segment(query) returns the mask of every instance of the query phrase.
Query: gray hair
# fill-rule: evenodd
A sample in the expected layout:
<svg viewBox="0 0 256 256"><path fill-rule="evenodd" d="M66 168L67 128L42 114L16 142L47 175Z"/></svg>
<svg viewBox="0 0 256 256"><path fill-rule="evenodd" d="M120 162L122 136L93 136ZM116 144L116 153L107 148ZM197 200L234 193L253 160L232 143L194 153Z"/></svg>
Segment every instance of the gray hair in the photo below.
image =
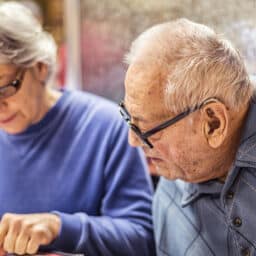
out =
<svg viewBox="0 0 256 256"><path fill-rule="evenodd" d="M126 63L131 64L144 60L151 64L157 63L161 66L167 68L168 72L166 79L162 84L165 104L168 110L177 113L190 107L194 107L208 98L213 97L219 98L223 102L229 107L237 110L249 101L253 92L253 86L249 78L242 59L238 51L232 46L230 42L218 35L211 29L206 26L192 22L186 19L180 19L175 21L157 25L147 30L138 37L132 44L130 51L126 56Z"/></svg>
<svg viewBox="0 0 256 256"><path fill-rule="evenodd" d="M5 2L0 4L0 64L13 64L22 67L30 67L39 62L41 62L47 65L49 70L48 79L52 78L56 67L56 51L57 49L55 41L51 35L43 30L41 25L39 22L29 9L22 5L16 2Z"/></svg>

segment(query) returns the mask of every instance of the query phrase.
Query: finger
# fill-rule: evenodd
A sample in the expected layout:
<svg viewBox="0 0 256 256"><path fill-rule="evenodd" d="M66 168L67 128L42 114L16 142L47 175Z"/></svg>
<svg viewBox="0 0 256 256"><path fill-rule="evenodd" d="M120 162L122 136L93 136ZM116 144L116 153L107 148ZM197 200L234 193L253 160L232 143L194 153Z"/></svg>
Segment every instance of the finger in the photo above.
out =
<svg viewBox="0 0 256 256"><path fill-rule="evenodd" d="M7 253L12 253L14 252L16 240L21 228L21 221L19 220L15 220L9 225L9 229L5 238L4 241L3 247L5 251L9 252Z"/></svg>
<svg viewBox="0 0 256 256"><path fill-rule="evenodd" d="M29 254L36 254L39 248L40 244L38 240L39 239L37 239L34 237L32 238L28 241L27 247L25 252Z"/></svg>
<svg viewBox="0 0 256 256"><path fill-rule="evenodd" d="M8 224L7 222L2 220L0 223L0 247L2 247L5 239L5 237L8 231Z"/></svg>
<svg viewBox="0 0 256 256"><path fill-rule="evenodd" d="M29 235L27 229L23 229L18 236L16 241L14 251L16 254L20 254L21 255L26 253L26 249L29 241L30 236Z"/></svg>
<svg viewBox="0 0 256 256"><path fill-rule="evenodd" d="M5 256L6 254L6 252L2 249L4 248L0 248L0 256Z"/></svg>
<svg viewBox="0 0 256 256"><path fill-rule="evenodd" d="M30 254L34 254L37 252L40 245L46 245L50 243L52 235L50 231L44 227L41 227L39 226L33 230L29 241L27 246L26 253Z"/></svg>

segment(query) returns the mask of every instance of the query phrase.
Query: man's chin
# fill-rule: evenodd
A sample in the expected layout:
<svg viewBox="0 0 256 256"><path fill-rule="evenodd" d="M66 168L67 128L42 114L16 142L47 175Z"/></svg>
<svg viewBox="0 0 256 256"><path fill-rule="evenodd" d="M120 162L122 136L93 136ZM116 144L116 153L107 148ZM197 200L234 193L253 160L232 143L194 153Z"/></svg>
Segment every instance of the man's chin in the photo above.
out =
<svg viewBox="0 0 256 256"><path fill-rule="evenodd" d="M147 157L147 161L149 170L151 175L162 176L169 180L175 180L179 178L178 176L177 178L177 171L173 171L168 168L167 169L164 165L164 161L163 160L159 158L155 158Z"/></svg>
<svg viewBox="0 0 256 256"><path fill-rule="evenodd" d="M148 166L150 174L153 175L158 176L159 175L157 171L156 166L152 163L148 163Z"/></svg>
<svg viewBox="0 0 256 256"><path fill-rule="evenodd" d="M163 168L158 166L155 166L155 171L156 175L161 176L169 180L174 180L178 178L172 174L174 174L174 172L172 172L168 169Z"/></svg>

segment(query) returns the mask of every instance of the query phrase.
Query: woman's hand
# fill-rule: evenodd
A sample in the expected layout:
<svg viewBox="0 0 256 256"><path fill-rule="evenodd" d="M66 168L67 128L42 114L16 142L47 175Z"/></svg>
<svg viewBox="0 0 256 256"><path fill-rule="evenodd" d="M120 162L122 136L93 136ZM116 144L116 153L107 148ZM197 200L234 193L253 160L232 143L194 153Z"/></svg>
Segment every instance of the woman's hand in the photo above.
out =
<svg viewBox="0 0 256 256"><path fill-rule="evenodd" d="M9 253L22 254L33 254L37 252L40 245L47 245L53 241L58 235L60 230L61 223L60 219L57 215L53 214L46 213L38 214L14 214L8 213L2 216L0 223L0 248ZM0 251L0 256L4 255L6 254L1 254L1 249Z"/></svg>

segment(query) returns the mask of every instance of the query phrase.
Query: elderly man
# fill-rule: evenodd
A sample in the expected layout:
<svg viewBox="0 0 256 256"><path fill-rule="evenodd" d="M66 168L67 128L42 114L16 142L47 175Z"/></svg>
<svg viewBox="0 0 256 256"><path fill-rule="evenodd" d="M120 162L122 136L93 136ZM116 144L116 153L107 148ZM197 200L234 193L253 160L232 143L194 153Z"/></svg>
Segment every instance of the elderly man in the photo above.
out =
<svg viewBox="0 0 256 256"><path fill-rule="evenodd" d="M158 25L147 30L135 40L127 57L129 67L125 82L126 93L124 101L120 105L121 113L130 126L129 143L134 146L142 146L148 159L162 178L155 196L153 210L156 241L158 255L171 255L175 256L190 255L197 256L222 255L255 255L256 238L256 103L253 98L253 88L240 55L228 41L219 36L208 27L182 19L176 21Z"/></svg>

